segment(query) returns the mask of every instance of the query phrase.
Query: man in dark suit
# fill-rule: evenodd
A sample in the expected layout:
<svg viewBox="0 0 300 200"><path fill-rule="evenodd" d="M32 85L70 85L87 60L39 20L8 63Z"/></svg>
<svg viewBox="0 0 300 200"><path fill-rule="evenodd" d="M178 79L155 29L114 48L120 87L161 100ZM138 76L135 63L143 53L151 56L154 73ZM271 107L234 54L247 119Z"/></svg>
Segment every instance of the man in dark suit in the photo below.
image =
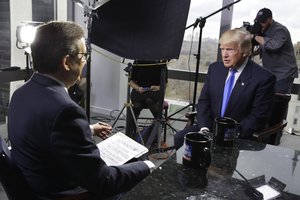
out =
<svg viewBox="0 0 300 200"><path fill-rule="evenodd" d="M28 82L14 92L10 104L8 118L8 134L12 147L11 154L12 158L24 175L37 199L100 199L112 196L129 190L149 174L154 165L149 161L139 161L115 167L107 165L100 157L100 153L92 137L96 135L104 139L109 135L111 129L109 125L94 124L90 126L84 110L70 98L67 91L80 77L82 69L88 59L89 53L86 48L83 29L75 23L69 22L50 22L38 28L34 41L31 45L35 73Z"/></svg>
<svg viewBox="0 0 300 200"><path fill-rule="evenodd" d="M219 41L223 62L217 62L210 65L207 75L197 106L197 124L186 128L175 135L174 142L176 148L180 148L184 141L184 135L189 132L193 132L198 131L202 132L207 131L212 131L214 119L218 117L229 117L234 119L240 123L240 138L251 138L253 132L264 128L269 117L272 106L272 100L274 93L275 76L270 72L249 59L252 47L251 40L251 35L246 31L238 29L234 29L223 33ZM224 90L226 82L230 79L230 73L235 71L233 85L227 105L224 106L223 100L225 95Z"/></svg>

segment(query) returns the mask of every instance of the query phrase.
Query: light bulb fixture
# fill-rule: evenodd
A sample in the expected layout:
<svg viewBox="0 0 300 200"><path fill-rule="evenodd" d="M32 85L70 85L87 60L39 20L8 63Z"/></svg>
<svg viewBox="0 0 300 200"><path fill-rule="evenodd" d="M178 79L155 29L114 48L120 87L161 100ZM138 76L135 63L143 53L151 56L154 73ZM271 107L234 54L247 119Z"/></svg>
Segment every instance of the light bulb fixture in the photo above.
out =
<svg viewBox="0 0 300 200"><path fill-rule="evenodd" d="M27 22L21 22L21 24L17 26L16 31L16 36L17 38L16 43L16 47L19 49L23 49L29 47L30 45L33 41L35 36L36 30L39 25L43 24L43 22L37 22L29 21L31 22L25 21Z"/></svg>

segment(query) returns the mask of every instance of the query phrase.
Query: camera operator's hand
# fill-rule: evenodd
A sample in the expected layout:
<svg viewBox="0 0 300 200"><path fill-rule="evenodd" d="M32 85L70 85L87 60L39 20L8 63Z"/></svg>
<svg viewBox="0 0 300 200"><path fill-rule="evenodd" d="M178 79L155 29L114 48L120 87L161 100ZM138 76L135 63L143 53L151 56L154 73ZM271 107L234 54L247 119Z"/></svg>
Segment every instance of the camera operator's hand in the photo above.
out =
<svg viewBox="0 0 300 200"><path fill-rule="evenodd" d="M254 40L261 45L264 45L265 42L264 37L260 36L256 34L251 34L252 39Z"/></svg>

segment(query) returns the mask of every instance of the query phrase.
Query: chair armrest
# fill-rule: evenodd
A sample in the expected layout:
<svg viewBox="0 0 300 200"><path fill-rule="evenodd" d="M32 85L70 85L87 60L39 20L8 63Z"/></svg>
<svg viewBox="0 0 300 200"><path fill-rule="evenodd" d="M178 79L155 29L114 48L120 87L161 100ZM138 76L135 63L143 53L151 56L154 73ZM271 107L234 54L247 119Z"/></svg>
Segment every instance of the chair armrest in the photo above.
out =
<svg viewBox="0 0 300 200"><path fill-rule="evenodd" d="M253 136L256 140L261 141L265 138L266 138L274 134L275 134L279 131L281 131L287 124L287 122L288 121L284 120L281 122L276 124L261 131L255 132L254 131Z"/></svg>

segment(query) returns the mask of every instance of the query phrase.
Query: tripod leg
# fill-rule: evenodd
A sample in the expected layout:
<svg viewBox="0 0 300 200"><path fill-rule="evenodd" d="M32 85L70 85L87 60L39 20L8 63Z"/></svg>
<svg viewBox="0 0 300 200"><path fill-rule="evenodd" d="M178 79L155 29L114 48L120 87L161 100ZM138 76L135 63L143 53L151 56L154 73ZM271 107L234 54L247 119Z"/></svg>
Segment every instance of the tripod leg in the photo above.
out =
<svg viewBox="0 0 300 200"><path fill-rule="evenodd" d="M157 139L158 145L158 149L162 148L161 147L161 139L162 127L161 118L160 121L157 134L157 137L158 141Z"/></svg>
<svg viewBox="0 0 300 200"><path fill-rule="evenodd" d="M116 123L119 119L121 115L126 107L126 106L125 104L117 117L112 125L112 127L113 129Z"/></svg>
<svg viewBox="0 0 300 200"><path fill-rule="evenodd" d="M136 129L136 131L138 135L139 136L141 141L144 146L145 144L142 137L138 126L137 121L134 114L133 109L131 105L129 105L129 107L132 117L133 118Z"/></svg>
<svg viewBox="0 0 300 200"><path fill-rule="evenodd" d="M167 126L173 130L175 132L177 132L177 130L168 123L166 123L166 127Z"/></svg>
<svg viewBox="0 0 300 200"><path fill-rule="evenodd" d="M187 105L173 113L167 117L168 119L173 117L175 115L186 109L187 109L191 106L193 106L193 104L189 104Z"/></svg>

